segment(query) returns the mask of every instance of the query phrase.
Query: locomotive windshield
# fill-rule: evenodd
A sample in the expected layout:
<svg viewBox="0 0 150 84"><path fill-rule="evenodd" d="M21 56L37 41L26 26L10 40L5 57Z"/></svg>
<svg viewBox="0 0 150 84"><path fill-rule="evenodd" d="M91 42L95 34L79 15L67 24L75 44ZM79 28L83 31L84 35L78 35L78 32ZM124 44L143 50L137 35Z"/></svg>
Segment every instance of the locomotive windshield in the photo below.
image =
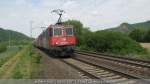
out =
<svg viewBox="0 0 150 84"><path fill-rule="evenodd" d="M73 28L65 28L65 31L66 35L73 35Z"/></svg>
<svg viewBox="0 0 150 84"><path fill-rule="evenodd" d="M62 34L61 28L54 28L54 35L58 36L57 35L59 36L60 35Z"/></svg>

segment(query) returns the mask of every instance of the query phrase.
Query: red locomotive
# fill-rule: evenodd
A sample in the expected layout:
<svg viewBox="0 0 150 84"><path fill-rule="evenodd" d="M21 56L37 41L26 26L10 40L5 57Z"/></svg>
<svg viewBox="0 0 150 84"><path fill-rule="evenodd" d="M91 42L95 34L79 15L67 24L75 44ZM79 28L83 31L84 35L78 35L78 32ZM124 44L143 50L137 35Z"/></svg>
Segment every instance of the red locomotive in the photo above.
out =
<svg viewBox="0 0 150 84"><path fill-rule="evenodd" d="M74 29L72 25L66 25L62 23L61 22L61 16L63 11L61 10L56 10L60 12L59 13L60 16L57 23L54 25L50 25L45 31L41 33L35 41L34 44L37 47L43 49L49 52L53 55L56 56L56 55L59 56L71 56L74 52L74 50L76 42L76 38L74 34Z"/></svg>

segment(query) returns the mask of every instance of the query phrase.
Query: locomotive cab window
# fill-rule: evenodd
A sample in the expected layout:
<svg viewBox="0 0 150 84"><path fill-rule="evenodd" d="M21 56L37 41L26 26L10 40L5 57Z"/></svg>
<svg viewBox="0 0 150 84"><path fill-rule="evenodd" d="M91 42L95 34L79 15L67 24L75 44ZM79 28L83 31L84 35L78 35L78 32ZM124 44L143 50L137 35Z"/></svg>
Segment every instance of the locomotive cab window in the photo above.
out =
<svg viewBox="0 0 150 84"><path fill-rule="evenodd" d="M54 28L54 35L58 36L62 34L62 32L61 28Z"/></svg>
<svg viewBox="0 0 150 84"><path fill-rule="evenodd" d="M73 35L73 28L66 28L65 31L66 35Z"/></svg>
<svg viewBox="0 0 150 84"><path fill-rule="evenodd" d="M50 28L49 33L50 37L51 36L53 35L53 31L52 28Z"/></svg>

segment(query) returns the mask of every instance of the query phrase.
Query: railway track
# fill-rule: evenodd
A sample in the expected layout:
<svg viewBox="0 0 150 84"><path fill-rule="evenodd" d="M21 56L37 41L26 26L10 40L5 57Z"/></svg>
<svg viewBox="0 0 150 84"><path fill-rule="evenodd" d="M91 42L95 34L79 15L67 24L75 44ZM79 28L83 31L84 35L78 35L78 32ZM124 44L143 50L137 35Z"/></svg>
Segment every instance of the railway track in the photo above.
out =
<svg viewBox="0 0 150 84"><path fill-rule="evenodd" d="M97 81L98 78L98 83L95 84L97 84L101 83L108 84L140 84L149 84L150 82L149 80L147 80L149 77L149 75L146 76L145 73L150 73L146 71L150 70L149 69L149 68L139 68L144 66L133 65L133 63L131 64L130 62L129 64L122 62L112 60L104 59L99 57L95 54L81 52L77 52L76 51L75 56L71 57L73 58L69 58L59 59L59 60L65 63L75 69L79 71L81 75L84 79L93 79ZM137 68L140 69L142 70L137 70ZM144 76L141 75L144 73ZM144 69L144 72L142 72L143 70Z"/></svg>
<svg viewBox="0 0 150 84"><path fill-rule="evenodd" d="M98 54L93 53L81 52L77 51L79 52L76 51L75 55L77 55L73 57L73 59L84 62L84 63L92 65L98 67L111 71L112 71L118 74L123 75L129 78L130 79L136 79L140 80L138 79L145 81L149 83L150 81L147 80L150 79L150 67L149 69L150 64L149 61L147 61L132 59L117 57L109 56Z"/></svg>
<svg viewBox="0 0 150 84"><path fill-rule="evenodd" d="M81 54L82 54L95 57L106 59L114 61L116 61L120 62L134 65L140 67L142 67L150 69L150 61L148 61L136 59L129 58L123 57L112 55L110 55L102 53L91 52L83 51L76 51L76 53Z"/></svg>
<svg viewBox="0 0 150 84"><path fill-rule="evenodd" d="M133 80L135 79L139 79L139 78L123 73L119 72L115 70L108 69L103 67L100 67L91 63L80 60L78 60L73 58L70 58L66 59L60 60L67 64L78 70L85 75L83 75L83 76L88 79L98 79L98 83L100 80L102 84L150 84L145 80Z"/></svg>
<svg viewBox="0 0 150 84"><path fill-rule="evenodd" d="M98 65L99 65L109 68L119 70L121 72L131 74L135 76L137 76L144 79L150 79L150 69L149 67L150 63L141 62L140 60L139 60L135 62L132 60L121 58L112 57L111 55L111 57L107 56L100 55L88 53L82 52L75 52L77 53L75 58L77 59L84 60L86 59L86 61L93 61ZM80 56L80 57L78 56L79 54Z"/></svg>

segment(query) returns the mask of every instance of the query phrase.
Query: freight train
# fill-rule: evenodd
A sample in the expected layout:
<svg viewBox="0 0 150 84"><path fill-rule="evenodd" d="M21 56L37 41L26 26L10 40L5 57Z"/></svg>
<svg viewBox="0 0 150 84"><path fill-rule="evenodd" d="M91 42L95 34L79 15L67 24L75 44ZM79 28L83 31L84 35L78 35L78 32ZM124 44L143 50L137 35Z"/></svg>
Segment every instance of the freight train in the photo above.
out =
<svg viewBox="0 0 150 84"><path fill-rule="evenodd" d="M72 56L74 52L76 41L76 37L74 33L74 27L72 25L68 25L61 23L60 19L61 20L62 11L61 13L60 10L56 10L60 12L59 13L60 16L57 23L55 25L51 25L44 31L37 37L39 38L36 38L34 42L34 46L35 46L46 51L47 51L54 56L62 56L60 57Z"/></svg>

